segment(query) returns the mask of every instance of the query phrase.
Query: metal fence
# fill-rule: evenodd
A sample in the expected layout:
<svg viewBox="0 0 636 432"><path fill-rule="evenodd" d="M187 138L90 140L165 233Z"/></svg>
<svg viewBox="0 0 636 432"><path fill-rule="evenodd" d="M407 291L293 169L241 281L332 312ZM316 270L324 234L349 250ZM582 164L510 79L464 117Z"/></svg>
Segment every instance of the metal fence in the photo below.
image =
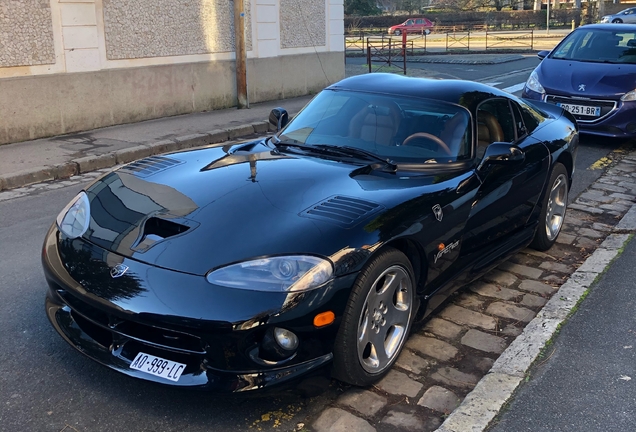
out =
<svg viewBox="0 0 636 432"><path fill-rule="evenodd" d="M470 29L466 30L456 30L432 33L428 35L423 33L413 34L408 34L404 42L403 36L396 36L385 34L379 34L359 33L347 35L345 39L345 55L352 55L367 56L370 43L373 47L384 46L401 47L405 45L405 55L421 55L439 53L448 53L462 51L482 52L493 51L531 51L535 49L536 39L534 30L522 31L496 31Z"/></svg>

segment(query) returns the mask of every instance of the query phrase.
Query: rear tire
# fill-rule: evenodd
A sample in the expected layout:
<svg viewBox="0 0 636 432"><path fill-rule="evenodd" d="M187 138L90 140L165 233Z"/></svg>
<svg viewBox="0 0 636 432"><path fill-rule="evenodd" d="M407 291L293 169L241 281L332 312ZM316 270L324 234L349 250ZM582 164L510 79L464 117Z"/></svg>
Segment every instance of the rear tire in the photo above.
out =
<svg viewBox="0 0 636 432"><path fill-rule="evenodd" d="M541 212L539 218L539 223L530 247L539 251L545 251L551 248L556 241L561 230L565 216L567 207L567 200L569 188L568 177L568 173L564 165L560 163L556 163L552 171L548 184L548 188L543 199Z"/></svg>
<svg viewBox="0 0 636 432"><path fill-rule="evenodd" d="M358 386L368 386L385 376L397 359L406 341L414 317L415 293L414 274L410 261L401 251L393 248L387 248L373 259L362 269L353 286L336 339L334 349L333 376L341 381Z"/></svg>

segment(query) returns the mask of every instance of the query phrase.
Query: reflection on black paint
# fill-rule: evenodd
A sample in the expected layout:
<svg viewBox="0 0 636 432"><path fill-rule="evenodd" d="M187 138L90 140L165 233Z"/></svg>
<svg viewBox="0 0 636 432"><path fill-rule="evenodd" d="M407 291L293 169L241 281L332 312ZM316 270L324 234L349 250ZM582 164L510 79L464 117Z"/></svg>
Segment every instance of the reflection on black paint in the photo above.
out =
<svg viewBox="0 0 636 432"><path fill-rule="evenodd" d="M70 275L80 283L85 290L99 297L112 302L134 298L146 291L141 285L139 278L134 275L125 274L117 278L112 278L110 274L110 268L103 256L95 256L90 250L83 247L84 242L65 239L59 242L59 251Z"/></svg>

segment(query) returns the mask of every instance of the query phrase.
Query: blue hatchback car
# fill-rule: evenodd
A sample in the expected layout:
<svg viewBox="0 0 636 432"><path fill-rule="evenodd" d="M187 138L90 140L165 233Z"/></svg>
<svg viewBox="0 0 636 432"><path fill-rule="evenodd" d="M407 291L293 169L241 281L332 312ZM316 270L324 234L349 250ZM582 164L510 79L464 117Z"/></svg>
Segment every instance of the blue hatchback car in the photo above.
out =
<svg viewBox="0 0 636 432"><path fill-rule="evenodd" d="M537 54L542 60L526 82L523 92L523 97L555 104L572 113L577 120L581 132L601 136L627 138L636 137L636 25L622 24L595 24L580 27L573 31L551 51L542 51Z"/></svg>

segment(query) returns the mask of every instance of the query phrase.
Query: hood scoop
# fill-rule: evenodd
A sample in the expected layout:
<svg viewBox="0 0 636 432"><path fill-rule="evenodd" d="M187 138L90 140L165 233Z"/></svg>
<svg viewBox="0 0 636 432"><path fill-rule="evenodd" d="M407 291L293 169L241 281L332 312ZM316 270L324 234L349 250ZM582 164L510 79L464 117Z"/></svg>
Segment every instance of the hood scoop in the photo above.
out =
<svg viewBox="0 0 636 432"><path fill-rule="evenodd" d="M156 243L170 237L178 235L188 231L191 227L156 217L150 217L144 224L142 234L132 249L138 252L143 252L145 251Z"/></svg>
<svg viewBox="0 0 636 432"><path fill-rule="evenodd" d="M345 228L349 228L353 226L361 220L383 209L381 205L372 202L344 196L333 196L319 203L300 213L301 216L307 217L337 224Z"/></svg>
<svg viewBox="0 0 636 432"><path fill-rule="evenodd" d="M134 162L123 167L119 171L128 172L136 175L139 177L147 177L151 175L183 163L185 162L163 156L162 156L152 156Z"/></svg>

